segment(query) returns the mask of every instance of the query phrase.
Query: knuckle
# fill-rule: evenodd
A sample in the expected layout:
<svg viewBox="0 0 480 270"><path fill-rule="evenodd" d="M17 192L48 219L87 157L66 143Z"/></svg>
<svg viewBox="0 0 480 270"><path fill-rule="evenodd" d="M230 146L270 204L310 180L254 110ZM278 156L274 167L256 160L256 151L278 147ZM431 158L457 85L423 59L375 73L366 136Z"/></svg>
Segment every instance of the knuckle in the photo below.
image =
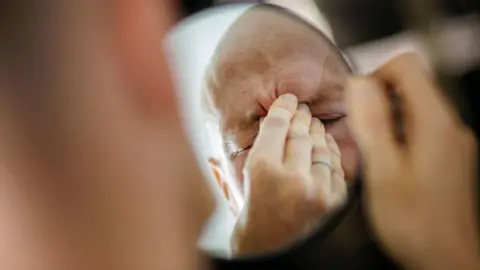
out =
<svg viewBox="0 0 480 270"><path fill-rule="evenodd" d="M290 129L290 131L295 132L307 134L310 136L309 132L310 126L308 123L308 121L299 121L298 119L294 119L292 122Z"/></svg>
<svg viewBox="0 0 480 270"><path fill-rule="evenodd" d="M333 168L332 173L333 177L334 177L339 180L344 181L345 179L345 175L344 170L340 167L342 166L337 166Z"/></svg>
<svg viewBox="0 0 480 270"><path fill-rule="evenodd" d="M313 147L313 141L310 135L306 132L300 129L296 129L292 128L289 133L288 138L291 140L295 140L300 141L311 144Z"/></svg>
<svg viewBox="0 0 480 270"><path fill-rule="evenodd" d="M268 128L285 128L289 126L290 125L290 121L288 117L282 115L276 114L272 115L271 115L265 118L263 125Z"/></svg>
<svg viewBox="0 0 480 270"><path fill-rule="evenodd" d="M293 139L297 141L297 143L306 148L313 149L313 143L312 139L308 136L300 136Z"/></svg>
<svg viewBox="0 0 480 270"><path fill-rule="evenodd" d="M321 138L316 138L314 141L316 149L317 148L324 148L328 150L330 149L329 145L325 139Z"/></svg>
<svg viewBox="0 0 480 270"><path fill-rule="evenodd" d="M312 155L315 157L330 157L330 152L328 148L324 146L320 146L316 145L315 146L313 150Z"/></svg>

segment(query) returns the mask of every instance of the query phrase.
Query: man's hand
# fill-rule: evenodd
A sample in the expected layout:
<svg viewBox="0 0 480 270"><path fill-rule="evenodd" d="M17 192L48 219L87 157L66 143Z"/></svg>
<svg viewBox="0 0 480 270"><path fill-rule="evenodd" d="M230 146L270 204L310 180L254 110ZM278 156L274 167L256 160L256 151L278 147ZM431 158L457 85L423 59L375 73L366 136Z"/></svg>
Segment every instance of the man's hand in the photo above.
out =
<svg viewBox="0 0 480 270"><path fill-rule="evenodd" d="M290 244L298 238L309 232L309 229L316 225L321 216L335 206L339 205L346 197L346 185L340 162L340 153L331 136L325 134L325 130L321 122L316 118L312 118L309 108L303 104L298 106L296 97L290 94L286 94L279 97L274 103L261 124L258 136L247 160L244 173L247 185L247 202L241 214L234 233L233 249L236 255L245 255L275 251Z"/></svg>
<svg viewBox="0 0 480 270"><path fill-rule="evenodd" d="M371 222L378 237L395 258L408 267L424 269L479 269L478 258L479 253L475 206L475 176L476 142L472 133L461 121L450 105L443 97L432 81L432 75L423 69L414 55L407 54L398 57L386 64L370 77L353 79L349 85L348 99L350 110L350 126L355 136L362 155L365 168L366 199ZM395 140L393 123L386 93L388 85L392 87L403 100L406 144L402 144Z"/></svg>

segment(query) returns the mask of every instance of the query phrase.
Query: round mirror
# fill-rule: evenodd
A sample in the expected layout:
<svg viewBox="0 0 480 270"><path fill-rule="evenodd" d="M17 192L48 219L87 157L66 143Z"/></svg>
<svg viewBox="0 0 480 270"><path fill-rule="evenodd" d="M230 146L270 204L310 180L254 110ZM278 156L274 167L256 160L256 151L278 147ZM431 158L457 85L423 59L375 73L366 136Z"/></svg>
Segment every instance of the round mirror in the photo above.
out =
<svg viewBox="0 0 480 270"><path fill-rule="evenodd" d="M335 45L328 24L320 13L308 13L315 10L314 5L304 9L301 3L295 9L265 3L259 4L225 4L208 9L184 20L172 32L165 48L170 52L173 74L179 88L187 131L218 200L218 208L199 243L200 248L217 257L232 259L266 257L284 252L304 243L305 239L322 238L321 242L332 242L321 255L327 258L339 250L349 249L351 254L356 254L370 242L358 211L352 211L355 207L358 183L357 175L359 160L355 143L350 135L346 122L348 115L343 93L347 77L353 72L351 65ZM321 124L320 134L309 132L313 143L308 157L310 187L302 180L286 179L298 185L309 187L304 189L306 198L314 192L322 211L307 211L294 205L293 194L275 193L275 185L251 175L247 167L262 121L278 97L287 93L294 94L300 103L308 107L312 119ZM323 153L318 145L323 146L328 159L315 159L316 155ZM275 206L268 206L273 197L277 200ZM299 153L294 160L304 160ZM271 134L274 141L277 134ZM327 236L333 239L322 240Z"/></svg>

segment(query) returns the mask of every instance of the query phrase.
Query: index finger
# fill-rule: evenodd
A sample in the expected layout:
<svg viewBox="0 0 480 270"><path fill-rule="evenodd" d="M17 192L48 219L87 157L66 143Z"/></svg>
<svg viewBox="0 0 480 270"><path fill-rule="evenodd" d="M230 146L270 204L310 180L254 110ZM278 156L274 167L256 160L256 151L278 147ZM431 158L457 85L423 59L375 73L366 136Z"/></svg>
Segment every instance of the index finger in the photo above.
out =
<svg viewBox="0 0 480 270"><path fill-rule="evenodd" d="M251 151L251 157L258 156L258 155L267 156L271 161L280 163L283 159L283 155L291 120L296 111L298 103L297 98L292 94L284 94L277 99L272 105L262 123L257 137Z"/></svg>

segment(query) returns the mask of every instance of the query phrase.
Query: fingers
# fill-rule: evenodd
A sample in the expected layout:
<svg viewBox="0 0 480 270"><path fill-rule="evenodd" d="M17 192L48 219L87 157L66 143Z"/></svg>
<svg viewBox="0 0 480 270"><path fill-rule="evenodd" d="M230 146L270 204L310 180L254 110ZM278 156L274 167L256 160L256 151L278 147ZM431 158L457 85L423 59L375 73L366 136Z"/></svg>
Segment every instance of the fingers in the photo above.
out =
<svg viewBox="0 0 480 270"><path fill-rule="evenodd" d="M402 98L406 112L412 124L414 131L425 130L424 126L431 126L452 119L452 115L454 115L452 106L442 96L434 84L432 75L422 64L419 57L413 53L409 53L398 56L379 69L374 75L378 79L393 86L398 95ZM422 137L428 139L432 136L430 133Z"/></svg>
<svg viewBox="0 0 480 270"><path fill-rule="evenodd" d="M309 133L310 125L312 119L310 111L307 105L301 104L293 117L288 135L285 152L285 166L288 170L297 172L304 176L309 176L312 160L311 161L312 146L312 140Z"/></svg>
<svg viewBox="0 0 480 270"><path fill-rule="evenodd" d="M342 168L341 159L341 154L339 149L336 143L331 135L327 133L326 138L327 145L330 153L332 163L331 178L332 183L331 191L335 199L334 203L338 203L336 200L342 200L346 197L347 191L347 185L345 180L345 176L344 172Z"/></svg>
<svg viewBox="0 0 480 270"><path fill-rule="evenodd" d="M347 89L347 101L349 108L349 126L360 150L366 166L381 166L386 159L398 155L399 149L395 141L393 124L390 113L389 102L385 94L385 90L374 78L354 78L349 81Z"/></svg>
<svg viewBox="0 0 480 270"><path fill-rule="evenodd" d="M297 98L292 94L286 94L279 97L272 105L267 115L264 119L261 126L250 155L253 159L256 156L261 155L267 157L271 162L282 163L285 149L285 143L290 126L291 120L297 109Z"/></svg>
<svg viewBox="0 0 480 270"><path fill-rule="evenodd" d="M422 66L419 57L412 53L407 53L398 56L388 62L374 73L374 78L375 77L384 82L391 84L395 89L395 91L408 103L405 105L417 108L421 108L424 106L430 107L434 101L437 94L431 82L431 75L428 74L426 69Z"/></svg>
<svg viewBox="0 0 480 270"><path fill-rule="evenodd" d="M312 177L315 184L318 188L320 194L316 194L324 197L331 192L331 162L330 153L327 145L325 131L324 126L318 118L313 118L312 121L310 131L310 135L313 139L312 163L311 168Z"/></svg>
<svg viewBox="0 0 480 270"><path fill-rule="evenodd" d="M341 163L341 157L339 149L332 136L325 133L323 124L317 118L313 118L310 132L314 141L314 145L312 153L312 175L315 186L315 199L318 205L316 209L322 212L339 205L345 201L347 193L347 185L344 178L344 174Z"/></svg>

